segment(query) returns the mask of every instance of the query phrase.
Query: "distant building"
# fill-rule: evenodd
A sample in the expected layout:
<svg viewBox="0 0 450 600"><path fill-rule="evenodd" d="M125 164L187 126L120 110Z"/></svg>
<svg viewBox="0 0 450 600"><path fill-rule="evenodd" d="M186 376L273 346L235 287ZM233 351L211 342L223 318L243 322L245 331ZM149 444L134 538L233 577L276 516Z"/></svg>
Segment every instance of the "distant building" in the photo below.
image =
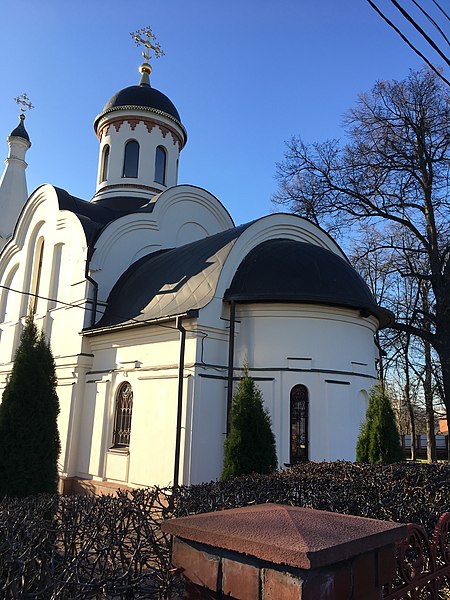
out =
<svg viewBox="0 0 450 600"><path fill-rule="evenodd" d="M148 61L141 66L141 81L116 93L95 119L94 128L100 144L96 194L89 202L75 197L64 190L44 184L27 197L25 153L31 144L22 119L8 138L10 151L0 186L0 392L5 386L27 313L34 311L36 321L50 339L57 367L62 449L60 464L62 489L69 489L72 480L89 480L95 485L139 486L202 482L220 476L233 382L240 377L245 362L261 390L272 421L280 466L304 460L354 460L358 432L367 407L369 389L376 381L374 333L392 319L390 313L378 306L368 288L331 237L308 221L290 214L273 214L236 227L225 207L211 193L193 185L177 185L178 160L188 138L179 113L168 97L150 85Z"/></svg>

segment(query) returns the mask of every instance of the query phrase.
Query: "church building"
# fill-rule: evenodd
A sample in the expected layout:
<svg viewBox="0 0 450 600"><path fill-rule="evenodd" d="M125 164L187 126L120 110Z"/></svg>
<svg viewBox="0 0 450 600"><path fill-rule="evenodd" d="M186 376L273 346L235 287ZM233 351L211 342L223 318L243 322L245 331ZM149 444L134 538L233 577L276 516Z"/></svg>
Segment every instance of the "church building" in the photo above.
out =
<svg viewBox="0 0 450 600"><path fill-rule="evenodd" d="M242 374L244 363L261 390L272 422L280 468L301 461L354 460L357 435L366 410L370 388L377 381L375 332L393 319L390 312L378 306L369 289L331 236L307 220L291 214L272 214L237 226L223 204L206 189L177 183L179 157L187 142L186 130L174 102L150 84L149 48L159 53L149 29L139 83L116 92L94 120L94 128L99 144L98 176L93 199L80 199L59 188L43 184L28 197L25 160L30 141L23 118L7 139L9 151L0 187L0 395L5 387L27 314L33 311L38 327L44 329L55 357L60 405L59 427L62 447L60 458L61 491L91 485L93 489L198 483L220 477L233 389Z"/></svg>

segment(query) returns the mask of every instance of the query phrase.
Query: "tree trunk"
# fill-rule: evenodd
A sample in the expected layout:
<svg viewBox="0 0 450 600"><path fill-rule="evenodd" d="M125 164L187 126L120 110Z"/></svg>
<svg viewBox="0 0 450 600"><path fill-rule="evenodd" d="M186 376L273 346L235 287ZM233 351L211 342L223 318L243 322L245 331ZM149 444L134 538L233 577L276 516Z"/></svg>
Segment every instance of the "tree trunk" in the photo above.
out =
<svg viewBox="0 0 450 600"><path fill-rule="evenodd" d="M411 400L410 387L410 377L409 354L410 337L409 334L406 334L406 342L404 347L405 363L405 376L404 397L408 412L409 417L411 434L411 438L410 457L412 461L416 461L416 433L414 413L412 404Z"/></svg>
<svg viewBox="0 0 450 600"><path fill-rule="evenodd" d="M424 386L424 391L426 414L427 451L427 462L431 463L436 461L436 443L434 421L433 394L432 389L432 374L431 351L431 347L429 342L424 342L425 367Z"/></svg>
<svg viewBox="0 0 450 600"><path fill-rule="evenodd" d="M424 350L425 368L423 384L424 392L426 415L427 451L427 462L431 463L436 461L435 417L433 405L432 372L432 365L431 344L429 340L424 340ZM426 331L431 332L431 323L428 317L430 313L429 298L430 289L428 284L422 282L421 289L422 302L424 314L428 316L424 319L423 327Z"/></svg>
<svg viewBox="0 0 450 600"><path fill-rule="evenodd" d="M447 460L450 460L450 440L449 436L450 432L450 352L439 352L439 355L442 373L442 380L444 391L445 396L444 398L446 410L447 430L447 435L449 442L447 445Z"/></svg>

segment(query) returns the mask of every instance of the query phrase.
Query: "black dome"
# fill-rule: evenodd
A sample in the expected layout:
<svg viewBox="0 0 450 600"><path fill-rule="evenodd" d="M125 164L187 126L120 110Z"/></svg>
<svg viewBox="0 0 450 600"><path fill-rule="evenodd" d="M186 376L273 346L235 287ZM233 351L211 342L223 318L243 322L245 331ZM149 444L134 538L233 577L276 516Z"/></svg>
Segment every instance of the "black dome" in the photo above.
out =
<svg viewBox="0 0 450 600"><path fill-rule="evenodd" d="M24 139L30 143L30 139L23 122L25 120L21 118L18 126L11 132L9 137L20 137Z"/></svg>
<svg viewBox="0 0 450 600"><path fill-rule="evenodd" d="M229 288L225 293L224 300L233 300L239 302L282 302L315 303L353 308L377 317L382 328L393 321L393 315L388 311L378 306L366 283L349 262L329 250L312 244L286 239L273 239L262 243L248 253L238 268Z"/></svg>
<svg viewBox="0 0 450 600"><path fill-rule="evenodd" d="M134 85L123 89L112 96L105 106L101 114L112 109L131 106L148 108L163 112L171 116L179 122L181 122L180 116L175 106L168 97L158 90L147 85Z"/></svg>

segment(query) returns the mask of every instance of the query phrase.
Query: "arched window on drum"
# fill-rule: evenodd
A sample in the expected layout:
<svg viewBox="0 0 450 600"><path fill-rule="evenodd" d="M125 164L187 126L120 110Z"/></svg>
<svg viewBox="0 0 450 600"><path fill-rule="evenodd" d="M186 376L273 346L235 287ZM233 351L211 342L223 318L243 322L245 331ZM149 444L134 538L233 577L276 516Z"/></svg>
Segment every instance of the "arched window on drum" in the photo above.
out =
<svg viewBox="0 0 450 600"><path fill-rule="evenodd" d="M309 460L309 447L308 428L309 402L308 391L306 386L300 384L295 386L291 389L290 396L290 463L293 464Z"/></svg>
<svg viewBox="0 0 450 600"><path fill-rule="evenodd" d="M155 179L154 177L155 182L164 185L166 184L166 172L167 154L165 148L161 146L156 147L155 162Z"/></svg>
<svg viewBox="0 0 450 600"><path fill-rule="evenodd" d="M100 178L99 184L107 180L108 176L109 166L110 151L110 147L107 143L103 149Z"/></svg>
<svg viewBox="0 0 450 600"><path fill-rule="evenodd" d="M130 140L125 144L124 159L122 178L138 178L139 154L139 143L135 140Z"/></svg>

